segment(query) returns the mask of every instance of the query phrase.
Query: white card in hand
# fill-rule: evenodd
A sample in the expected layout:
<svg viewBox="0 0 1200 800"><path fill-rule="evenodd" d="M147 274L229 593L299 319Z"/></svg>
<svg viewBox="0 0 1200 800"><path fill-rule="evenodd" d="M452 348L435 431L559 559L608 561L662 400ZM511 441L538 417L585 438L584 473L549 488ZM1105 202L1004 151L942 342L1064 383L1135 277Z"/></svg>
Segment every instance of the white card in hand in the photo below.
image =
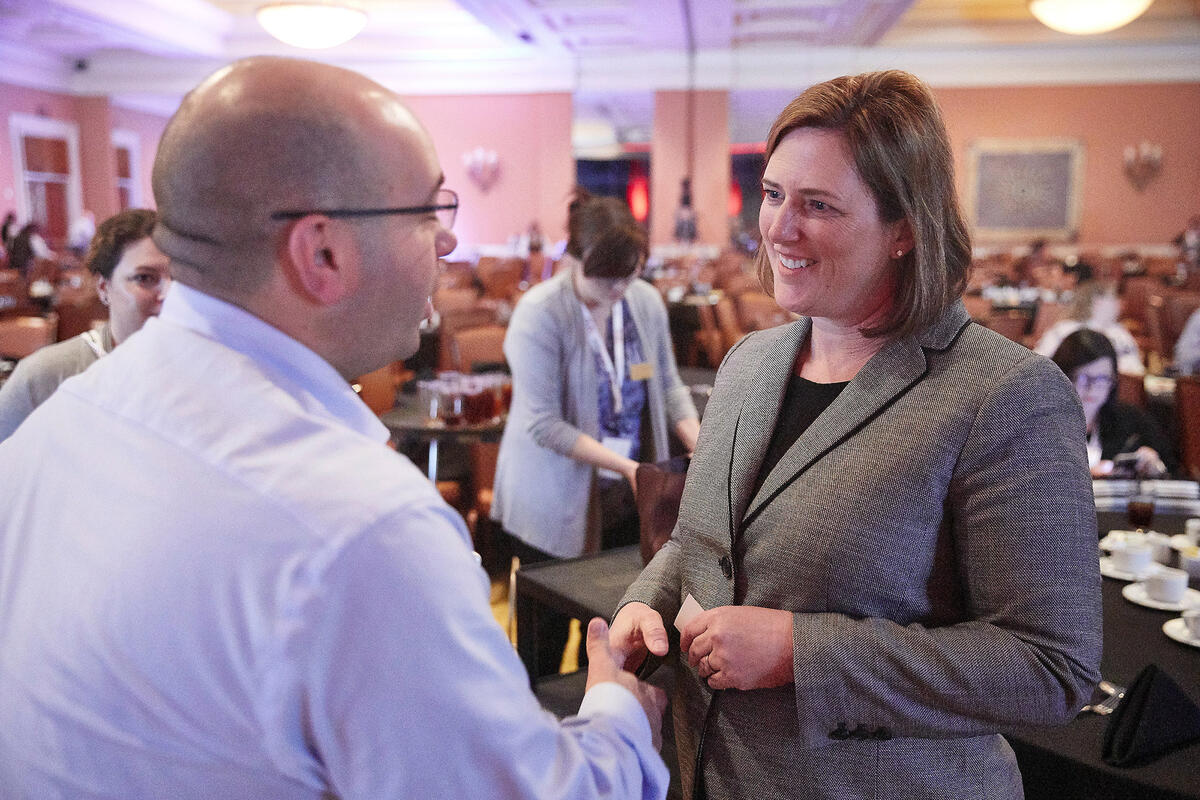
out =
<svg viewBox="0 0 1200 800"><path fill-rule="evenodd" d="M691 594L689 593L685 599L674 621L674 627L681 632L688 622L704 610Z"/></svg>

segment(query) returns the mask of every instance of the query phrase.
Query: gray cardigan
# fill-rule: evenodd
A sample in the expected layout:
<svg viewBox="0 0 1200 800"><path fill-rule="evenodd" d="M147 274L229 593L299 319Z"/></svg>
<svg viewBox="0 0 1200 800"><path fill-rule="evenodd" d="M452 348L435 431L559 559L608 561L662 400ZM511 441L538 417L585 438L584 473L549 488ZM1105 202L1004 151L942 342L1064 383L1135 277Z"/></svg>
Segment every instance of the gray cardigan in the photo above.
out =
<svg viewBox="0 0 1200 800"><path fill-rule="evenodd" d="M84 371L100 357L87 339L97 344L103 353L112 352L113 342L108 322L97 331L89 331L58 343L41 348L20 361L9 378L0 389L0 442L11 436L18 426L68 378Z"/></svg>
<svg viewBox="0 0 1200 800"><path fill-rule="evenodd" d="M491 516L509 532L537 548L559 557L575 557L598 546L598 520L593 488L595 468L567 456L582 433L599 439L597 384L594 363L571 277L579 267L576 261L550 279L532 288L519 302L510 320L503 349L513 375L514 396L502 440L495 475ZM646 358L653 366L655 376L646 383L652 449L642 459L657 461L669 458L669 425L698 416L690 394L679 378L672 348L665 308L656 289L639 279L631 284L625 295Z"/></svg>
<svg viewBox="0 0 1200 800"><path fill-rule="evenodd" d="M731 351L719 372L687 478L676 530L622 600L648 602L670 623L688 592L705 608L737 604L793 611L794 685L771 689L713 692L684 659L675 659L675 731L686 797L690 794L704 719L704 782L710 798L1017 798L1022 791L1013 752L998 733L1022 725L1062 723L1072 719L1099 678L1101 612L1094 509L1079 402L1070 383L1050 361L970 321L960 302L928 330L887 343L786 453L755 493L755 477L771 436L795 358L810 333L809 319L749 335Z"/></svg>

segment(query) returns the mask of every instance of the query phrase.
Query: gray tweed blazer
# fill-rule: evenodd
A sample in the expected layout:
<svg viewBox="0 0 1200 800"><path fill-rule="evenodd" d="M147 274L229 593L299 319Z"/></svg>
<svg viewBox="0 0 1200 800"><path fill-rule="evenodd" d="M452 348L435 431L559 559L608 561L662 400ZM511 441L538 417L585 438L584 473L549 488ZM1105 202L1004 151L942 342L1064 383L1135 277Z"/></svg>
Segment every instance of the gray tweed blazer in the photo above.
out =
<svg viewBox="0 0 1200 800"><path fill-rule="evenodd" d="M747 336L727 355L708 405L674 534L622 599L645 601L660 611L669 626L688 592L705 608L738 603L794 611L794 685L769 690L712 692L685 660L676 658L675 726L686 797L691 795L703 729L703 784L709 798L1019 798L1023 793L1012 750L998 733L1018 726L1067 722L1087 699L1099 675L1101 612L1094 509L1086 458L1083 416L1072 386L1051 362L970 321L958 302L929 330L887 343L794 445L751 496L797 353L811 330L808 319Z"/></svg>

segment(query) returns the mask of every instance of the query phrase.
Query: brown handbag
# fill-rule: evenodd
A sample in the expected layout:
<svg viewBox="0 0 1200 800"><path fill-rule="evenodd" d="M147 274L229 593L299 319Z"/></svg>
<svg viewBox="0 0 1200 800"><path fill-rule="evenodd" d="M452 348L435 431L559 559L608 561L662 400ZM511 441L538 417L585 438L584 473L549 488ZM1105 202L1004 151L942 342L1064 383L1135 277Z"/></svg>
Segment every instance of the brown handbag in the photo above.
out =
<svg viewBox="0 0 1200 800"><path fill-rule="evenodd" d="M643 563L648 563L670 537L677 520L689 459L681 456L663 462L639 464L636 474L636 503L639 517L640 539L640 549Z"/></svg>

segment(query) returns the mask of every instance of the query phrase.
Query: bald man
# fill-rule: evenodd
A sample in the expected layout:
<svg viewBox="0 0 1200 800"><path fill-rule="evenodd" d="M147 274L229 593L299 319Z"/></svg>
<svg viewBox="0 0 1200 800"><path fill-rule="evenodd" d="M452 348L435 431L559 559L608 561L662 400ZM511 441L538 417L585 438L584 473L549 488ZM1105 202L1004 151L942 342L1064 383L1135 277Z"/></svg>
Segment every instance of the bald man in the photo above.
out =
<svg viewBox="0 0 1200 800"><path fill-rule="evenodd" d="M64 383L0 449L0 783L5 798L510 798L663 797L668 778L652 741L661 719L663 696L616 668L601 620L588 627L589 687L578 716L561 723L539 708L512 647L489 613L487 578L474 560L464 525L413 465L386 447L387 431L349 388L348 379L414 353L438 258L453 249L454 194L445 190L434 148L420 125L391 92L355 73L302 61L252 58L220 70L189 94L163 134L152 178L160 216L154 236L177 278L159 316L88 372Z"/></svg>

